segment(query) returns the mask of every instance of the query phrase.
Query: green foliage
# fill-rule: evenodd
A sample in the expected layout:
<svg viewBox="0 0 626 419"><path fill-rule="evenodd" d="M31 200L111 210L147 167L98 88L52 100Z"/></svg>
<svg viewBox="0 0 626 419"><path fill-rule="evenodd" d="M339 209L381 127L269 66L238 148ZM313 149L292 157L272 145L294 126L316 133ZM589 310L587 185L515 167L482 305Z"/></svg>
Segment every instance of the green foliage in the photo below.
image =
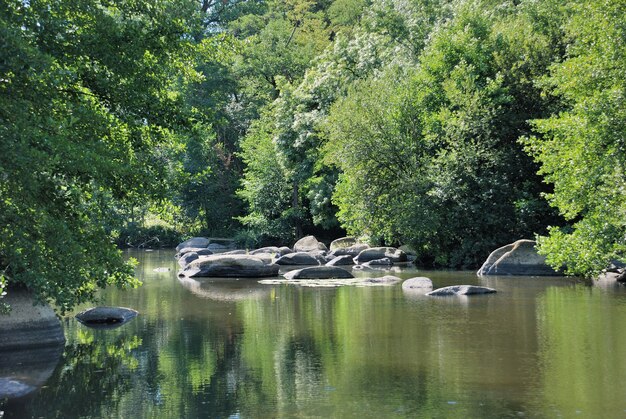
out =
<svg viewBox="0 0 626 419"><path fill-rule="evenodd" d="M626 144L624 138L626 131L626 113L624 103L626 84L623 69L626 64L626 48L623 40L626 35L623 19L626 8L622 1L595 1L591 2L573 2L569 5L571 14L565 29L571 40L565 60L553 65L549 76L542 81L549 93L561 98L567 106L566 110L547 118L534 121L534 127L539 135L525 140L526 148L541 164L540 172L548 183L554 184L554 192L548 195L549 201L573 224L570 230L551 228L549 237L540 239L541 251L554 266L567 266L568 273L587 276L595 275L613 259L623 258L626 250L626 158Z"/></svg>
<svg viewBox="0 0 626 419"><path fill-rule="evenodd" d="M113 206L133 205L163 198L171 165L168 159L176 148L189 116L180 87L201 76L194 70L194 46L187 35L195 30L193 2L145 4L122 0L103 3L89 0L63 1L50 0L33 2L7 1L0 6L0 26L3 54L0 63L0 138L3 152L0 158L0 235L0 263L11 285L21 284L34 291L39 300L53 302L62 311L91 298L97 288L109 285L137 286L132 267L124 263L110 236Z"/></svg>
<svg viewBox="0 0 626 419"><path fill-rule="evenodd" d="M530 128L525 121L532 115L547 112L538 90L530 88L525 81L549 64L552 52L541 36L525 40L518 32L527 17L506 12L498 19L478 2L468 2L456 7L454 19L437 27L420 57L420 64L413 70L387 68L382 77L357 83L347 96L332 107L328 123L327 162L338 166L343 172L334 196L339 209L339 219L352 235L364 234L391 243L409 243L419 250L422 262L454 267L474 267L497 246L541 230L550 213L540 199L541 185L535 167L515 140ZM511 60L509 52L519 48L527 42L533 42L532 48L545 47L535 54L536 61L528 64ZM495 24L507 19L510 25Z"/></svg>

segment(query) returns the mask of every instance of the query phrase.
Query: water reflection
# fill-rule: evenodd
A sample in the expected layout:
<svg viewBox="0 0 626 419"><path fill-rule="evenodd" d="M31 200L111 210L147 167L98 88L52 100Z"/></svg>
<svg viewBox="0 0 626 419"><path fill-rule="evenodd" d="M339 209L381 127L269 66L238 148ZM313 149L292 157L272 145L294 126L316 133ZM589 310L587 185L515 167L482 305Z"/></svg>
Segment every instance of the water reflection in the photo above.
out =
<svg viewBox="0 0 626 419"><path fill-rule="evenodd" d="M46 386L22 403L4 403L5 417L43 416L50 417L230 417L453 417L570 416L578 410L591 417L619 416L626 406L621 384L626 377L626 366L619 355L626 342L626 334L620 323L626 309L624 291L588 288L567 280L502 277L479 278L468 272L420 272L405 269L397 274L403 277L426 276L432 279L435 288L459 284L482 285L498 289L498 294L460 298L407 298L399 285L379 288L307 288L240 282L203 281L179 282L172 252L139 253L144 288L131 291L108 290L103 297L107 304L134 308L142 314L134 321L115 331L87 330L70 317L66 321L67 346L62 360ZM174 267L170 276L155 267Z"/></svg>

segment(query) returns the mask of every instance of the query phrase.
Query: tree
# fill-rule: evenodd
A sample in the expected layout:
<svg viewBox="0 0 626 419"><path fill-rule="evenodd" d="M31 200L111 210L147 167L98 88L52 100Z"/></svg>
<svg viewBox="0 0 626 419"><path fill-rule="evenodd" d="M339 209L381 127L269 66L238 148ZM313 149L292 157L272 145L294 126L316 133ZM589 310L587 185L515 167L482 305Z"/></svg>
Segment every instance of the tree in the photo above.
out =
<svg viewBox="0 0 626 419"><path fill-rule="evenodd" d="M111 206L163 198L172 153L188 129L192 112L185 103L181 87L200 76L195 70L195 47L189 35L196 32L196 5L193 1L148 3L120 0L106 1L87 0L26 2L9 0L0 5L0 30L3 53L0 62L0 138L3 152L0 157L0 266L10 287L23 286L33 291L37 300L55 303L61 312L93 297L97 288L112 285L124 287L138 285L130 265L125 262L111 240L115 226L108 225Z"/></svg>
<svg viewBox="0 0 626 419"><path fill-rule="evenodd" d="M547 195L550 202L572 224L566 228L551 227L549 236L540 238L540 252L546 255L549 263L556 267L566 266L568 274L594 276L614 259L624 259L626 248L626 110L624 103L626 80L623 70L626 66L626 28L623 17L626 12L626 3L617 0L571 1L568 10L570 18L565 27L570 42L566 59L553 65L549 76L542 80L547 92L561 99L567 108L551 117L534 120L537 136L524 139L527 149L541 165L540 172L548 183L554 185L554 192Z"/></svg>

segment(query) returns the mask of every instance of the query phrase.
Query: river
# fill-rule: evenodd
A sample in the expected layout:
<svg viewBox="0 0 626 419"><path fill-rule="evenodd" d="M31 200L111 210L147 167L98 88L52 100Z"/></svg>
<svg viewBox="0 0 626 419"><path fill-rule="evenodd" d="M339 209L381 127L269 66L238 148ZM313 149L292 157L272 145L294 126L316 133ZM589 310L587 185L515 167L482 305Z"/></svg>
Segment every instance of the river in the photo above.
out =
<svg viewBox="0 0 626 419"><path fill-rule="evenodd" d="M404 294L401 286L371 287L310 288L288 285L262 285L253 280L207 280L192 284L179 282L173 250L128 252L140 261L136 273L145 285L133 290L108 289L102 293L102 304L135 308L140 315L117 329L95 330L81 325L71 315L63 318L67 343L54 372L42 387L25 398L0 402L1 418L45 417L188 418L201 417L230 418L351 418L421 417L426 418L578 417L601 418L626 417L626 287L598 287L563 278L497 277L479 278L472 272L427 271L405 268L390 274L402 277L428 276L436 287L459 284L485 285L497 289L498 294L441 298Z"/></svg>

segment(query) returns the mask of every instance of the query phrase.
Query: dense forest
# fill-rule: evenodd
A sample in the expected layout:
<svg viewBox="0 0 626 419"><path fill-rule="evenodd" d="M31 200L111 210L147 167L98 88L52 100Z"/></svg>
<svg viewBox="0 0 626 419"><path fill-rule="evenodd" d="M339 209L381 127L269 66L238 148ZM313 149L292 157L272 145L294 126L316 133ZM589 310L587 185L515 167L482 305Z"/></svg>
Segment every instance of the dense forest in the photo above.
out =
<svg viewBox="0 0 626 419"><path fill-rule="evenodd" d="M62 311L91 298L97 289L108 285L135 286L132 265L123 261L119 246L166 246L192 235L233 237L246 249L267 244L290 244L308 232L327 239L350 233L374 244L411 245L423 267L475 268L494 249L517 239L537 237L540 250L554 267L566 266L569 274L593 277L612 260L624 258L626 240L626 3L621 0L265 0L4 0L0 5L0 293L10 285L29 287L43 301L53 301Z"/></svg>

